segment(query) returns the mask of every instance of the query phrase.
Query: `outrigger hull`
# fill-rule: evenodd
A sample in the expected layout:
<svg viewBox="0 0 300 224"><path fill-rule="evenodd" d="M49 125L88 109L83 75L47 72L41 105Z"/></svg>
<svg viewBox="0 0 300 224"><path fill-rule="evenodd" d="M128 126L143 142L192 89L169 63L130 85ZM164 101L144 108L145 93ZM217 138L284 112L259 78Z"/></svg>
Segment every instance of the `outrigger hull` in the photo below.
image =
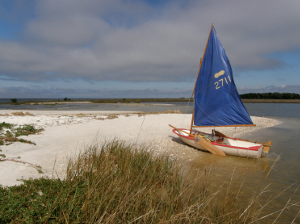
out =
<svg viewBox="0 0 300 224"><path fill-rule="evenodd" d="M192 130L191 134L194 135L200 135L204 137L204 138L208 138L212 141L210 143L217 147L217 148L221 150L227 155L252 158L257 158L261 157L264 145L260 144L259 144L240 139L227 137L223 137L202 132L194 130ZM174 133L179 136L182 141L188 145L201 150L208 151L205 149L194 140L195 139L191 137L186 133L187 131L189 134L190 130L184 129L173 129L173 133ZM179 131L182 130L186 132L184 132L183 132Z"/></svg>

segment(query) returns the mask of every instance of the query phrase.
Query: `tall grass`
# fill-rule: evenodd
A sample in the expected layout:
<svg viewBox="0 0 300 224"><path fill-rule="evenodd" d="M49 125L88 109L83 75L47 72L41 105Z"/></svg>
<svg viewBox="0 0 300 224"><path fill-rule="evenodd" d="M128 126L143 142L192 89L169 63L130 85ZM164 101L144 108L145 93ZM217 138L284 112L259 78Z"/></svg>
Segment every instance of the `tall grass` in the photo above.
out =
<svg viewBox="0 0 300 224"><path fill-rule="evenodd" d="M113 141L96 146L92 146L74 160L70 160L67 171L66 180L52 180L46 179L26 180L23 185L6 188L0 187L0 223L17 223L21 222L32 223L250 223L258 217L257 208L259 195L250 199L248 204L242 205L239 201L239 195L242 185L225 185L215 192L210 192L204 177L199 187L199 181L191 182L183 177L182 167L180 167L166 156L155 156L144 149L139 149L120 141Z"/></svg>
<svg viewBox="0 0 300 224"><path fill-rule="evenodd" d="M116 141L102 145L100 150L96 147L92 147L74 162L69 163L68 171L66 181L69 183L84 183L88 185L88 191L84 192L81 196L83 198L81 211L87 221L91 222L98 221L125 222L137 220L152 221L159 220L157 215L155 215L156 211L160 211L159 219L164 219L184 205L180 196L181 180L178 170L172 162L165 158L159 158L153 159L151 154L144 151L139 151L126 144ZM172 205L171 201L177 201L177 203Z"/></svg>

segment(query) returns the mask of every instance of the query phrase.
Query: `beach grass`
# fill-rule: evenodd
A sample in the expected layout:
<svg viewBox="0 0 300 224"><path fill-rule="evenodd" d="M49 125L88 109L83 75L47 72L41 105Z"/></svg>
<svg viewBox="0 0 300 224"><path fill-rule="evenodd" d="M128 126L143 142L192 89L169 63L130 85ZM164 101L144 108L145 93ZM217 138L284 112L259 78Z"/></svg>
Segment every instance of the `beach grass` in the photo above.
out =
<svg viewBox="0 0 300 224"><path fill-rule="evenodd" d="M206 177L200 175L198 180L191 181L185 177L189 175L183 175L183 167L167 156L157 156L145 148L139 148L121 141L114 140L97 145L92 145L84 152L74 159L70 159L65 180L44 178L31 180L24 180L24 185L9 187L0 187L0 223L251 223L258 219L262 208L259 198L263 192L259 192L247 201L240 201L240 192L243 184L224 184L217 190L211 191L210 185Z"/></svg>
<svg viewBox="0 0 300 224"><path fill-rule="evenodd" d="M0 124L0 145L7 145L12 143L13 142L21 142L31 144L35 144L34 142L27 140L18 137L22 136L26 136L34 134L37 134L43 131L45 129L39 128L41 129L36 129L34 126L27 124L19 126L16 126L16 125L4 122L3 122L1 123Z"/></svg>

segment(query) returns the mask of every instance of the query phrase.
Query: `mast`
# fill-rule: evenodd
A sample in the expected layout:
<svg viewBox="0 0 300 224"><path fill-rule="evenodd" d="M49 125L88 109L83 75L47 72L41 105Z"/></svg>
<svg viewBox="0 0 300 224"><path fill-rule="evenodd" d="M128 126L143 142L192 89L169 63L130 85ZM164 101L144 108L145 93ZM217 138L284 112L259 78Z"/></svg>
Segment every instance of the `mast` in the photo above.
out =
<svg viewBox="0 0 300 224"><path fill-rule="evenodd" d="M208 37L206 45L203 53L203 57L200 59L199 70L198 68L198 73L195 83L193 91L191 97L193 97L196 85L199 75L202 63L202 61L205 55L206 51L210 36L213 26L213 23L212 23L210 31ZM193 109L193 113L191 123L190 129L190 133L191 133L193 125L194 119L194 107Z"/></svg>
<svg viewBox="0 0 300 224"><path fill-rule="evenodd" d="M193 91L191 95L191 97L193 97L196 86L197 81L199 76L199 74L202 62L202 58L200 58L199 69L198 68L198 73L195 83Z"/></svg>
<svg viewBox="0 0 300 224"><path fill-rule="evenodd" d="M196 85L198 78L202 63L202 58L203 60L206 51L209 40L210 35L213 27L213 23L211 26L211 27L208 37L205 49L204 50L203 56L200 60L199 66L198 73L195 83L193 91L191 97L193 97Z"/></svg>

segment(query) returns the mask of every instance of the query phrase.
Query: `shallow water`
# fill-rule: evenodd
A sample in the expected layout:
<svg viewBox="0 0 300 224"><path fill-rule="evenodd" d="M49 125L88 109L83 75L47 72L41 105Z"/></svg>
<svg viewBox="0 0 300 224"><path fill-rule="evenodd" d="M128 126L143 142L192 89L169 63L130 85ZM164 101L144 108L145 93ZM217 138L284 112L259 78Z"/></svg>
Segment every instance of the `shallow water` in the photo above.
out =
<svg viewBox="0 0 300 224"><path fill-rule="evenodd" d="M204 152L196 152L185 156L194 158L189 164L190 179L195 178L198 174L204 175L210 173L209 177L211 181L212 186L216 191L222 183L230 183L231 179L241 182L244 181L240 197L247 203L248 199L256 195L262 189L267 186L267 190L260 198L261 204L266 203L270 198L274 198L268 207L264 211L261 216L275 212L272 216L259 221L259 223L271 223L280 213L276 223L291 223L294 219L294 223L300 223L300 217L296 217L300 209L300 204L286 209L280 215L281 209L285 206L289 207L294 203L300 203L300 167L299 159L300 157L300 120L299 116L300 104L277 104L273 105L269 104L244 105L246 106L250 115L263 116L264 113L274 116L272 118L279 120L281 124L268 128L258 130L254 132L244 134L239 137L260 142L272 141L272 146L269 153L262 158L254 159L250 159L228 156L224 158L215 156Z"/></svg>
<svg viewBox="0 0 300 224"><path fill-rule="evenodd" d="M245 106L251 116L255 116L274 117L287 117L300 118L300 103L244 103Z"/></svg>
<svg viewBox="0 0 300 224"><path fill-rule="evenodd" d="M265 157L257 159L250 159L228 156L224 158L211 155L209 153L197 152L202 155L195 158L190 164L190 177L195 178L196 174L206 174L210 173L210 179L213 179L212 184L214 189L218 189L222 183L229 183L232 178L236 181L245 181L242 188L241 196L245 202L250 198L257 194L261 189L270 184L266 192L260 198L262 204L267 202L270 198L279 197L272 201L268 207L262 214L268 214L277 211L274 215L261 221L268 223L275 219L281 210L285 205L289 206L293 203L300 203L300 188L298 190L300 177L300 164L298 161L300 157L299 143L300 129L300 118L276 118L283 123L276 126L246 134L240 137L261 142L272 141L272 146L269 153ZM292 207L282 212L276 223L291 223L296 216L300 209L300 205ZM293 222L300 223L300 216Z"/></svg>

